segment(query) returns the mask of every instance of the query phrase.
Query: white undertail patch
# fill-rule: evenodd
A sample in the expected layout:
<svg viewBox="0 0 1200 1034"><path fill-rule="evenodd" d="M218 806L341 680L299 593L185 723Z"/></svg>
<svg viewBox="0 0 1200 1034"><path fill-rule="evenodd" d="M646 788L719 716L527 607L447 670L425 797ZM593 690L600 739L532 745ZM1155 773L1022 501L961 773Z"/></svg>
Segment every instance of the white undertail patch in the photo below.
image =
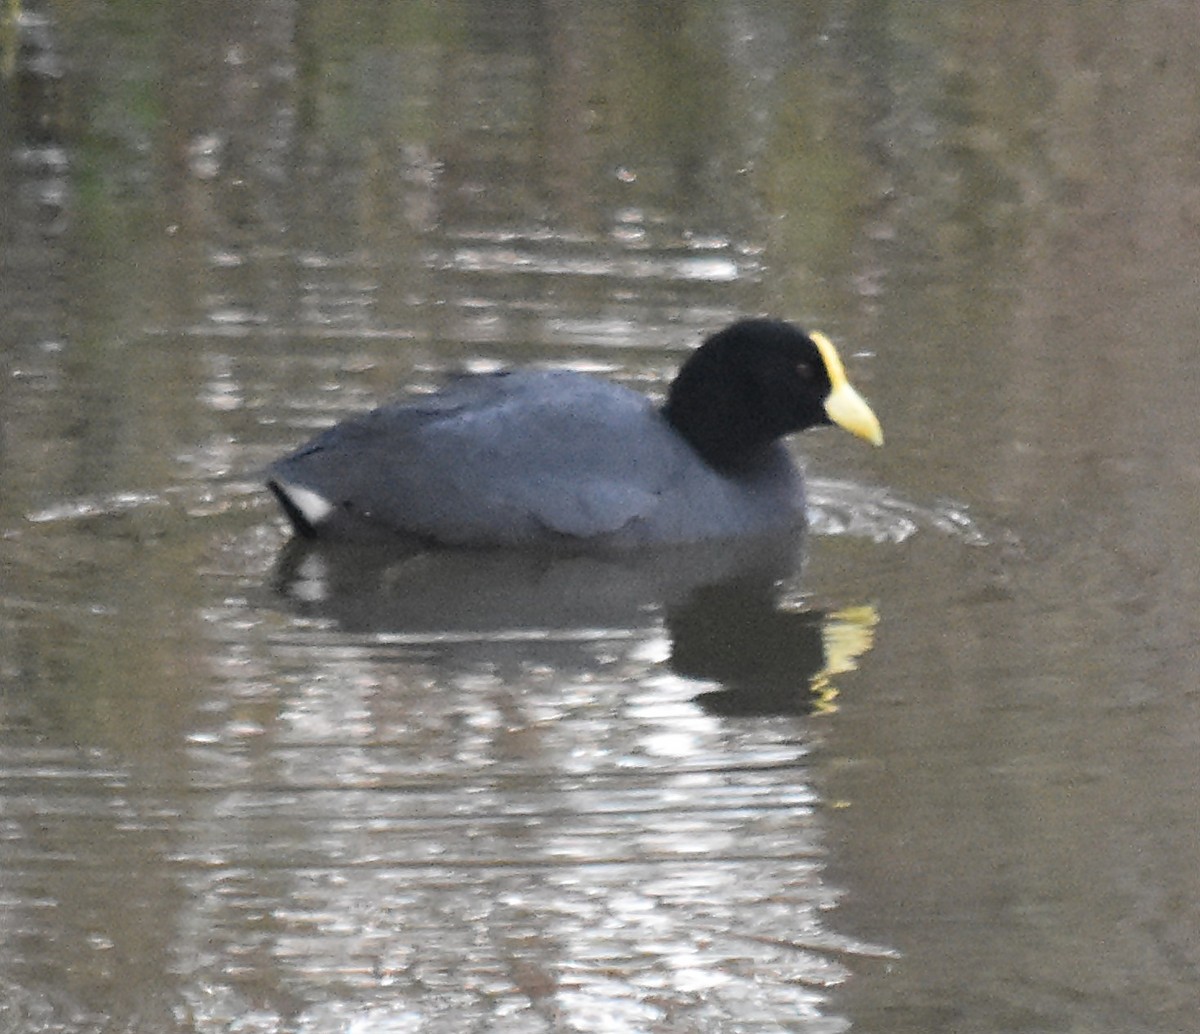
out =
<svg viewBox="0 0 1200 1034"><path fill-rule="evenodd" d="M281 491L310 526L318 526L333 512L334 506L329 500L310 489L284 482L276 479L275 483Z"/></svg>

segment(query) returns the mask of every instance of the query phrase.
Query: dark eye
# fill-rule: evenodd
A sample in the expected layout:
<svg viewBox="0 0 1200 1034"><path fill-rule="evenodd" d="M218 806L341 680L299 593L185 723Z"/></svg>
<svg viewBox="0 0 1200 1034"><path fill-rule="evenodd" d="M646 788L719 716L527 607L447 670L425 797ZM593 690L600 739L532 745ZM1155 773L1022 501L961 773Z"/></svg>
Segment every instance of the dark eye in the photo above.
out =
<svg viewBox="0 0 1200 1034"><path fill-rule="evenodd" d="M804 381L808 381L812 380L814 375L812 366L808 363L804 362L800 362L796 364L796 372L799 378Z"/></svg>

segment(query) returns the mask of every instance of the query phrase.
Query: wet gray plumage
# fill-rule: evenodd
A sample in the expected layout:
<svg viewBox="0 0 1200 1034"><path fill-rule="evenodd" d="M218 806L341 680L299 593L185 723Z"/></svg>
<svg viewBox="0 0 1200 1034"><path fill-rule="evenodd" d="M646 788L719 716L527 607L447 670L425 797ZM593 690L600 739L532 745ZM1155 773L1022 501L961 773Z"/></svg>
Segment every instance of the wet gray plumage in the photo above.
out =
<svg viewBox="0 0 1200 1034"><path fill-rule="evenodd" d="M808 335L787 323L756 320L738 323L711 338L683 365L661 410L641 394L598 378L567 371L523 370L456 378L434 394L401 399L332 427L268 469L268 484L299 534L320 538L409 537L451 545L581 544L626 547L768 533L797 525L803 518L803 481L779 436L833 420L824 405L842 376Z"/></svg>

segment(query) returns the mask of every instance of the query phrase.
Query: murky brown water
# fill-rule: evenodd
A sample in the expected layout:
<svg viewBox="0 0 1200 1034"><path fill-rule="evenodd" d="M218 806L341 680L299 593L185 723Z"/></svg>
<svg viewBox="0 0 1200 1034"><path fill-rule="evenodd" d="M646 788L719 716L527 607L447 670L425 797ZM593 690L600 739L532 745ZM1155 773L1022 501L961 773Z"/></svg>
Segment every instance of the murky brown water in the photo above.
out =
<svg viewBox="0 0 1200 1034"><path fill-rule="evenodd" d="M0 38L0 1031L309 1032L1188 1031L1200 1013L1200 565L1195 401L1200 395L1200 8L1161 0L1135 5L680 2L659 5L509 2L25 3ZM748 552L704 549L631 560L442 553L405 557L292 550L254 472L318 427L453 369L533 361L589 369L656 393L701 334L749 311L820 325L841 342L889 437L877 452L836 434L805 436L814 503L808 540Z"/></svg>

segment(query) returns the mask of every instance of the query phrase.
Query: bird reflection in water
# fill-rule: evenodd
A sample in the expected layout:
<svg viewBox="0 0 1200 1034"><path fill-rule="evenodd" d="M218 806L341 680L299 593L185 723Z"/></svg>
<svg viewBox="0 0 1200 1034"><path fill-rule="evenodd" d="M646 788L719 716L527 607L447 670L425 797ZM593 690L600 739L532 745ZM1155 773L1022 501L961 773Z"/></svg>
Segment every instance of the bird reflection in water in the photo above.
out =
<svg viewBox="0 0 1200 1034"><path fill-rule="evenodd" d="M391 643L408 643L451 667L488 663L501 668L531 663L552 667L568 678L595 666L596 640L638 642L653 634L669 642L668 668L681 677L716 686L699 690L694 701L708 713L725 717L811 714L835 710L836 676L855 669L859 657L871 648L878 614L867 604L828 611L785 603L782 588L800 569L803 536L799 532L767 539L635 553L560 555L512 550L392 548L317 544L296 538L280 553L274 586L298 614L326 621L346 636L377 636Z"/></svg>

